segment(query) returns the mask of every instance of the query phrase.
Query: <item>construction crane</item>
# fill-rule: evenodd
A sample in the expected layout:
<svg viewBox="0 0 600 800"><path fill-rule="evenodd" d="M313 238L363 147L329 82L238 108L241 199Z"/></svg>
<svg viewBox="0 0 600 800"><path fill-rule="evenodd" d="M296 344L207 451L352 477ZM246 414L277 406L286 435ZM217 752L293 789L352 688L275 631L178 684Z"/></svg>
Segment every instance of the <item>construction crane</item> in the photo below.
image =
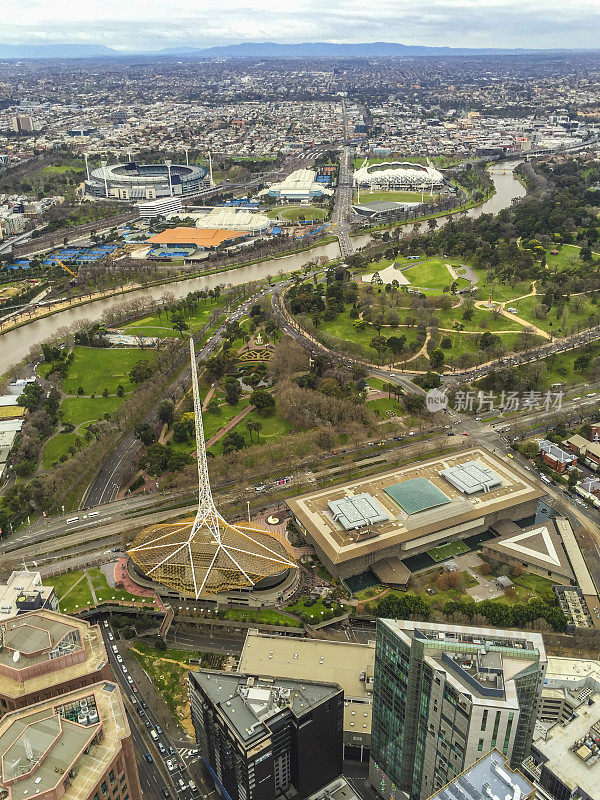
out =
<svg viewBox="0 0 600 800"><path fill-rule="evenodd" d="M55 259L56 264L57 264L73 277L75 278L77 277L77 273L75 273L61 261L59 259Z"/></svg>

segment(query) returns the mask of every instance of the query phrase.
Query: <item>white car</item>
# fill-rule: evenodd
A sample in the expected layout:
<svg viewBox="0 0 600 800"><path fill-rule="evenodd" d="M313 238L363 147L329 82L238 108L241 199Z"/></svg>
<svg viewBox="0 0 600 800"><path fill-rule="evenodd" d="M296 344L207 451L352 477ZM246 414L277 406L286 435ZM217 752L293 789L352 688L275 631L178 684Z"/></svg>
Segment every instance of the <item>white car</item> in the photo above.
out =
<svg viewBox="0 0 600 800"><path fill-rule="evenodd" d="M128 672L128 670L126 666L122 663L121 664L121 668L123 672L123 673L127 674Z"/></svg>
<svg viewBox="0 0 600 800"><path fill-rule="evenodd" d="M116 659L118 663L122 664L123 660L121 656L122 655L117 654Z"/></svg>

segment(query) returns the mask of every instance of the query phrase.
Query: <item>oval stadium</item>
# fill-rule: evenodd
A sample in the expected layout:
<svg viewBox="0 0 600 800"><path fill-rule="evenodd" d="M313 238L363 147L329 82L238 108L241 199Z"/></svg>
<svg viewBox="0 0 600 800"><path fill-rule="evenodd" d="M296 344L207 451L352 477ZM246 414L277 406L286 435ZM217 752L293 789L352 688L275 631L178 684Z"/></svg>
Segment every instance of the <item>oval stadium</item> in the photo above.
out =
<svg viewBox="0 0 600 800"><path fill-rule="evenodd" d="M90 177L85 182L85 195L89 197L139 201L171 196L182 197L196 194L209 185L206 168L202 166L173 164L169 167L165 164L139 164L135 162L102 166L90 172Z"/></svg>
<svg viewBox="0 0 600 800"><path fill-rule="evenodd" d="M363 166L356 170L354 174L354 185L371 189L387 190L400 189L429 189L443 184L444 180L442 173L435 168L415 163L391 161Z"/></svg>

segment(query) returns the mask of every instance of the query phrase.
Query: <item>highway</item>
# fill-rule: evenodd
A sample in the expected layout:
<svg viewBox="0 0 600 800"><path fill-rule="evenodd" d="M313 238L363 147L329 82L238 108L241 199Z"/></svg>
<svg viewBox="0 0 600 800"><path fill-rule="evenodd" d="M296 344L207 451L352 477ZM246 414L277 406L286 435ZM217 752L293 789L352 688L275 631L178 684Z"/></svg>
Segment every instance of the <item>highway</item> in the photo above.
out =
<svg viewBox="0 0 600 800"><path fill-rule="evenodd" d="M344 143L340 151L338 183L332 217L337 227L337 233L342 259L354 252L354 246L350 234L350 224L352 197L352 175L353 149ZM348 140L348 121L345 103L342 100L342 108L344 131L344 141Z"/></svg>

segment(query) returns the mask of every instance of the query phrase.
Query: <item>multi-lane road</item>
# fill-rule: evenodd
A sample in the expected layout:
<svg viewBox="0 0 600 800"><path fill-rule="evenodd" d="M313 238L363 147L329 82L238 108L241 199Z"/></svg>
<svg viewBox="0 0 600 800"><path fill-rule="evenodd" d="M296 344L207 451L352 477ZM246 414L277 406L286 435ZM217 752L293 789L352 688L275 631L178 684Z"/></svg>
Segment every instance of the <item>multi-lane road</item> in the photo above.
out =
<svg viewBox="0 0 600 800"><path fill-rule="evenodd" d="M147 702L143 684L150 680L145 675L141 681L135 680L131 673L140 671L139 665L127 653L127 647L118 640L111 627L108 618L101 619L101 630L112 670L122 692L136 752L138 768L143 794L153 800L198 800L201 796L205 799L212 793L212 789L203 784L203 777L198 762L198 751L193 741L170 720L170 713L166 709L160 720L154 694L151 703ZM165 715L169 718L169 731L165 730Z"/></svg>

